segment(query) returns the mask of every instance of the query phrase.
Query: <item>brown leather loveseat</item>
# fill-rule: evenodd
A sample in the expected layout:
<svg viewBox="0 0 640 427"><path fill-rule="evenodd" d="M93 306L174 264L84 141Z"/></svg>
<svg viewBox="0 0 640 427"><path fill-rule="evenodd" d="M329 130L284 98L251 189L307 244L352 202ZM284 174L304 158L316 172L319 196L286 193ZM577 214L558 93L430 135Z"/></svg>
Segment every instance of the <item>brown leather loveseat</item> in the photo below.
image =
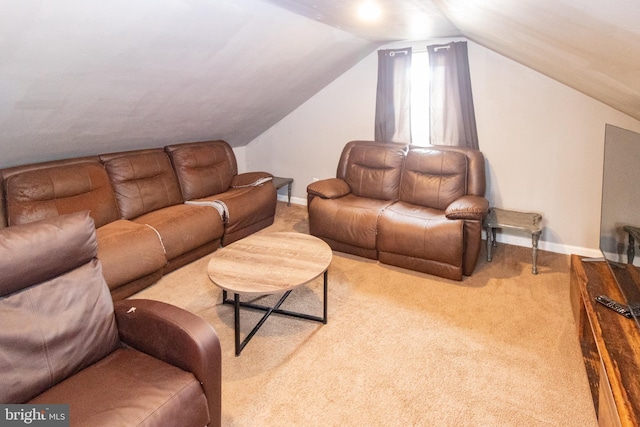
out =
<svg viewBox="0 0 640 427"><path fill-rule="evenodd" d="M208 322L180 308L158 301L130 299L114 303L102 274L100 261L96 257L98 245L94 222L86 211L0 229L0 363L0 402L7 404L69 404L70 426L101 426L219 426L221 422L221 349L217 334Z"/></svg>
<svg viewBox="0 0 640 427"><path fill-rule="evenodd" d="M446 146L417 147L391 142L353 141L346 144L340 157L336 177L311 183L307 188L310 232L326 241L332 249L378 260L384 263L456 280L472 274L477 262L481 245L482 222L488 211L488 202L485 198L485 167L483 154L476 150Z"/></svg>
<svg viewBox="0 0 640 427"><path fill-rule="evenodd" d="M271 174L264 172L238 174L235 156L229 144L223 141L208 141L196 143L175 144L167 147L113 153L12 167L0 171L2 183L0 218L0 227L24 224L58 215L88 210L95 222L98 239L98 256L103 266L104 276L115 301L125 298L157 281L162 275L216 250L221 245L243 237L273 223L276 204L276 189L270 181ZM198 197L208 196L213 205L188 203L193 196ZM217 200L225 200L230 215L225 218L215 206L222 205Z"/></svg>

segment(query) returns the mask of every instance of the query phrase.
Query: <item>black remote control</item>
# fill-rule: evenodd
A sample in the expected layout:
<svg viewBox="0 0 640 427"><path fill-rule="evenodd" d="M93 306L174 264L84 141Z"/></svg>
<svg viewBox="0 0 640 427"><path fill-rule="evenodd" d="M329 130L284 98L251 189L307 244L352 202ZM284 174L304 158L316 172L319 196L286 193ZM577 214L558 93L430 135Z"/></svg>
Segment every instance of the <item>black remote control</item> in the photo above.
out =
<svg viewBox="0 0 640 427"><path fill-rule="evenodd" d="M628 318L632 317L631 309L627 306L621 303L616 301L605 295L600 295L595 298L596 301L624 316ZM640 306L633 308L633 315L640 316Z"/></svg>

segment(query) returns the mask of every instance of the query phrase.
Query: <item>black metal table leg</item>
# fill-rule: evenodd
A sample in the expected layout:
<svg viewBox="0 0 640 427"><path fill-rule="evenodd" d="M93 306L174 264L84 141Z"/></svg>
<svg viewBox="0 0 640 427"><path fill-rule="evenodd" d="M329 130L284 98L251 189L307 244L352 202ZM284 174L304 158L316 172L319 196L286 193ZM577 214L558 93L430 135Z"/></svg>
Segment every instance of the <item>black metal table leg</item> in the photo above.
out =
<svg viewBox="0 0 640 427"><path fill-rule="evenodd" d="M223 304L234 304L234 315L235 355L239 356L241 352L247 344L260 328L272 313L319 322L326 324L328 319L327 299L328 293L328 270L325 270L323 276L323 317L280 309L280 307L290 294L292 290L287 291L273 307L264 306L240 301L240 295L235 292L233 300L228 299L227 291L223 289ZM240 327L240 307L264 311L265 313L260 320L243 340L241 340Z"/></svg>

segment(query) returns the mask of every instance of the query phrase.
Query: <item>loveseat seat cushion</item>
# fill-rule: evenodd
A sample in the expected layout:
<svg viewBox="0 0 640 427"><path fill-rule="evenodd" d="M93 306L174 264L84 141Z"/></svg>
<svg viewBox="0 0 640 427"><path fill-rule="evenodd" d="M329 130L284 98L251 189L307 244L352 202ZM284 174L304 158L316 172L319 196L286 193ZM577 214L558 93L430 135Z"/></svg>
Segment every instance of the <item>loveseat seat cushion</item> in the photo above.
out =
<svg viewBox="0 0 640 427"><path fill-rule="evenodd" d="M346 247L334 243L338 242L353 248L360 248L366 251L354 250L359 255L374 259L377 258L376 247L377 223L381 212L390 205L392 201L360 197L349 194L338 199L325 199L318 197L313 198L308 208L310 219L312 216L314 221L310 221L310 233L325 240L334 250L345 251ZM354 252L352 249L347 252Z"/></svg>
<svg viewBox="0 0 640 427"><path fill-rule="evenodd" d="M98 256L103 267L103 275L108 286L112 290L133 281L162 270L167 263L163 245L157 233L151 227L127 220L117 220L97 229L98 245Z"/></svg>
<svg viewBox="0 0 640 427"><path fill-rule="evenodd" d="M149 212L170 206L183 203L178 182L168 157L163 149L149 149L120 153L106 154L99 156L104 163L114 190L121 218L130 219L138 217Z"/></svg>
<svg viewBox="0 0 640 427"><path fill-rule="evenodd" d="M407 203L441 210L445 210L452 202L467 194L467 156L462 153L450 151L444 151L427 148L413 148L407 154L400 189L399 199Z"/></svg>
<svg viewBox="0 0 640 427"><path fill-rule="evenodd" d="M73 402L70 406L70 419L75 420L82 420L82 425L93 426L183 426L187 425L202 426L207 425L210 419L205 394L200 384L194 375L136 350L122 347L103 359L41 394L29 402L33 404L59 404Z"/></svg>
<svg viewBox="0 0 640 427"><path fill-rule="evenodd" d="M95 257L97 248L94 223L87 211L67 215L63 215L24 225L18 225L0 230L0 304L0 317L2 324L0 331L0 379L0 403L24 403L67 377L101 359L116 349L119 343L111 296L102 276L100 264ZM41 260L36 264L26 260Z"/></svg>
<svg viewBox="0 0 640 427"><path fill-rule="evenodd" d="M5 181L6 204L8 225L14 225L27 223L59 215L88 210L93 218L97 228L119 218L115 196L108 177L103 165L96 161L86 161L70 164L55 165L40 168L36 165L22 172L17 172L8 177Z"/></svg>
<svg viewBox="0 0 640 427"><path fill-rule="evenodd" d="M381 262L461 281L464 244L464 220L448 220L442 211L401 202L397 202L383 211L378 222L377 247L379 252L379 258Z"/></svg>

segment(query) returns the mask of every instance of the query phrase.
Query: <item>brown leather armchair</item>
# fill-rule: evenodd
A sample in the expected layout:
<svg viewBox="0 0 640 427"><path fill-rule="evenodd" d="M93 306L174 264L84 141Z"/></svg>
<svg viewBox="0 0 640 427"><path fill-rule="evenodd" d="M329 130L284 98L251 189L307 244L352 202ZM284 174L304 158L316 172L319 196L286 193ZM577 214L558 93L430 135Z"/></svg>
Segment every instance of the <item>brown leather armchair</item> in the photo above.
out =
<svg viewBox="0 0 640 427"><path fill-rule="evenodd" d="M114 303L101 273L101 265L96 256L97 243L94 222L86 211L0 229L0 316L3 326L0 330L0 403L69 404L71 425L111 426L115 425L216 426L221 425L221 348L216 332L206 321L180 308L156 301L130 299Z"/></svg>
<svg viewBox="0 0 640 427"><path fill-rule="evenodd" d="M311 183L307 189L310 233L326 241L333 249L375 259L381 262L460 281L463 275L471 275L477 263L481 245L482 221L488 211L488 201L484 198L485 186L485 174L484 157L480 151L449 146L415 147L391 142L351 141L344 148L338 165L336 178Z"/></svg>

